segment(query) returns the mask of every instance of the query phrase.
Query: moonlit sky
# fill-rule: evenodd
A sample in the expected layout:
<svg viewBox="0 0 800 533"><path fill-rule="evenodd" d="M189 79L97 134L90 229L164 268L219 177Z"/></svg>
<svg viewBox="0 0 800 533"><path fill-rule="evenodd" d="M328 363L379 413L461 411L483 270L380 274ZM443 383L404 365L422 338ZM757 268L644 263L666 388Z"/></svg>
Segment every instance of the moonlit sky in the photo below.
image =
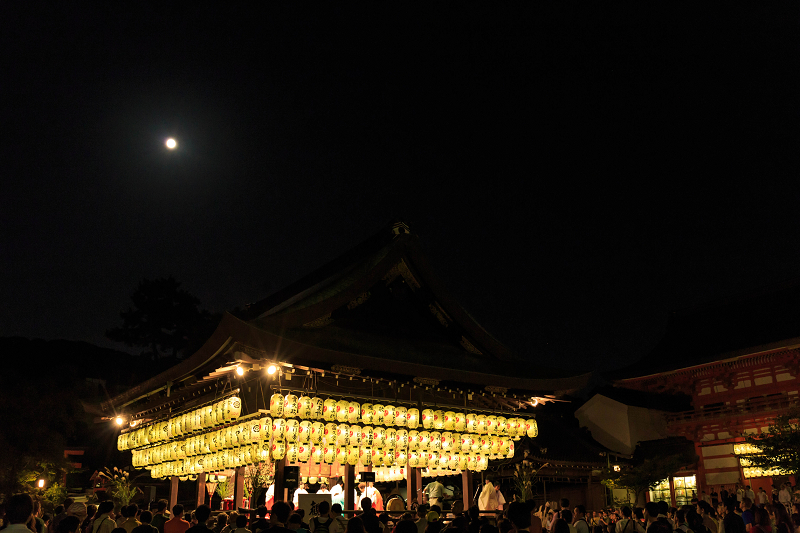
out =
<svg viewBox="0 0 800 533"><path fill-rule="evenodd" d="M319 6L308 12L291 5L264 11L198 4L73 6L0 3L1 72L0 233L0 335L76 339L122 348L104 338L141 278L173 275L210 310L221 311L262 299L376 232L392 218L403 218L420 237L433 266L469 312L493 334L523 354L553 366L622 366L646 354L662 333L669 312L796 277L800 266L797 161L800 119L797 8L669 5L648 2L627 6L529 5L427 6L425 14L414 8ZM164 146L170 136L179 142L175 151Z"/></svg>

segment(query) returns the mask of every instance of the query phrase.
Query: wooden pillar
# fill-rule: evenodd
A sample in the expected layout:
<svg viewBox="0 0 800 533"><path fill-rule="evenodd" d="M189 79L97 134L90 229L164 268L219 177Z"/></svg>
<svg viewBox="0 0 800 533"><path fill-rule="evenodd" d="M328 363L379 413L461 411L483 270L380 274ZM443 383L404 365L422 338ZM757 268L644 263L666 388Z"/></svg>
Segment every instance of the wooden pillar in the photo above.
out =
<svg viewBox="0 0 800 533"><path fill-rule="evenodd" d="M284 481L284 473L285 459L280 459L275 464L274 493L274 501L286 501L286 492Z"/></svg>
<svg viewBox="0 0 800 533"><path fill-rule="evenodd" d="M464 509L466 512L473 504L472 499L473 489L473 485L471 472L468 470L462 470L462 493Z"/></svg>
<svg viewBox="0 0 800 533"><path fill-rule="evenodd" d="M416 496L416 500L418 504L423 504L423 496L422 479L421 472L419 468L415 468L415 476L414 474L415 480Z"/></svg>
<svg viewBox="0 0 800 533"><path fill-rule="evenodd" d="M591 488L591 472L589 472L587 483L587 492L586 499L585 499L587 507L591 509L594 509L592 493Z"/></svg>
<svg viewBox="0 0 800 533"><path fill-rule="evenodd" d="M206 473L202 473L198 475L197 486L197 499L196 506L202 505L205 503L206 493L206 489L205 485L206 481Z"/></svg>
<svg viewBox="0 0 800 533"><path fill-rule="evenodd" d="M355 488L355 477L356 477L354 465L347 464L344 468L343 488L344 492L344 510L354 510L354 505L353 496Z"/></svg>
<svg viewBox="0 0 800 533"><path fill-rule="evenodd" d="M172 476L170 479L170 486L169 509L170 513L172 512L172 508L177 505L179 484L179 480L177 476Z"/></svg>
<svg viewBox="0 0 800 533"><path fill-rule="evenodd" d="M416 494L415 479L416 469L408 467L406 469L406 474L407 496L406 500L407 506L407 510L411 510L412 502L416 499Z"/></svg>
<svg viewBox="0 0 800 533"><path fill-rule="evenodd" d="M245 467L240 466L234 469L235 486L234 497L234 510L238 510L241 506L244 495L244 475Z"/></svg>

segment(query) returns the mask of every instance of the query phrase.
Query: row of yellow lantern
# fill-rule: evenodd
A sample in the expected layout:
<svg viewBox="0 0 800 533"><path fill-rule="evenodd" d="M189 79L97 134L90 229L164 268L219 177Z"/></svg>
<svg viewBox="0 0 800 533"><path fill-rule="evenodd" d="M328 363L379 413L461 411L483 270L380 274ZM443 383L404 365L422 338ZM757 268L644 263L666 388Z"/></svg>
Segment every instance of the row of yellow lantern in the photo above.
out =
<svg viewBox="0 0 800 533"><path fill-rule="evenodd" d="M787 472L779 468L772 468L750 467L745 467L742 469L745 478L769 477L776 476L787 475Z"/></svg>
<svg viewBox="0 0 800 533"><path fill-rule="evenodd" d="M211 428L230 423L239 418L241 411L241 400L234 395L207 406L201 407L161 421L145 425L138 429L122 434L118 438L118 449L123 450L136 448L198 433Z"/></svg>
<svg viewBox="0 0 800 533"><path fill-rule="evenodd" d="M442 430L483 434L504 434L514 437L530 433L529 422L521 418L428 409L421 410L399 406L366 403L360 404L354 401L327 399L290 394L284 395L276 393L270 398L270 413L273 418L298 418L341 423L406 427L413 430L421 425L425 429Z"/></svg>

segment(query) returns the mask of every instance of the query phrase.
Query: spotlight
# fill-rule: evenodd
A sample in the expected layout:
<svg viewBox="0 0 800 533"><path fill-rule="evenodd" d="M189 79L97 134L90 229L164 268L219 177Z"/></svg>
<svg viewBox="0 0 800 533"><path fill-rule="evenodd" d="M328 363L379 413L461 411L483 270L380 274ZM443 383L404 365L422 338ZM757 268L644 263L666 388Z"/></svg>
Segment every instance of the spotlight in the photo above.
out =
<svg viewBox="0 0 800 533"><path fill-rule="evenodd" d="M38 488L42 489L43 487L44 489L45 481L44 479L43 479L39 479L38 482Z"/></svg>
<svg viewBox="0 0 800 533"><path fill-rule="evenodd" d="M273 364L271 364L267 369L267 373L270 375L272 375L276 373L277 369L277 367Z"/></svg>
<svg viewBox="0 0 800 533"><path fill-rule="evenodd" d="M239 376L243 376L244 372L244 370L241 366L237 366L236 369L236 374Z"/></svg>
<svg viewBox="0 0 800 533"><path fill-rule="evenodd" d="M123 425L124 421L123 417L121 416L117 416L115 419L115 423L119 426Z"/></svg>

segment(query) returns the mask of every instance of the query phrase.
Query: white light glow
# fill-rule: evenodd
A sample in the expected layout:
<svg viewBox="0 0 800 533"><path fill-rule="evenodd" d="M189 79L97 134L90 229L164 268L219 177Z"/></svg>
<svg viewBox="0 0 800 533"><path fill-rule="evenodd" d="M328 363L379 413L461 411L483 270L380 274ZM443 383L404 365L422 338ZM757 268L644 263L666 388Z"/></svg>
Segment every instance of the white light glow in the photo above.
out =
<svg viewBox="0 0 800 533"><path fill-rule="evenodd" d="M115 423L120 426L124 423L124 419L121 416L117 416L115 419Z"/></svg>
<svg viewBox="0 0 800 533"><path fill-rule="evenodd" d="M166 140L166 147L171 150L176 148L177 147L177 143L175 139L174 138L170 138Z"/></svg>
<svg viewBox="0 0 800 533"><path fill-rule="evenodd" d="M240 376L243 376L244 372L244 370L242 367L238 366L237 366L236 370L236 374Z"/></svg>
<svg viewBox="0 0 800 533"><path fill-rule="evenodd" d="M39 489L44 488L45 482L45 480L43 479L39 479L38 482L38 487L41 488Z"/></svg>
<svg viewBox="0 0 800 533"><path fill-rule="evenodd" d="M275 365L271 365L267 368L267 372L269 375L273 375L277 371L277 367Z"/></svg>

